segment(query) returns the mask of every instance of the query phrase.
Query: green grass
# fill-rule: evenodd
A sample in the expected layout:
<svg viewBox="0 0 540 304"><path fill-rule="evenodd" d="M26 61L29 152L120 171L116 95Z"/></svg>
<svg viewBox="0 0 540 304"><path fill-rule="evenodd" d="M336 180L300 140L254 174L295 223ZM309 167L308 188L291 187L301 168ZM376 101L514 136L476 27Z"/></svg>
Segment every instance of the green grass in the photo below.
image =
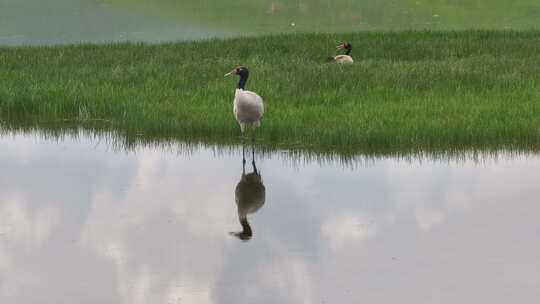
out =
<svg viewBox="0 0 540 304"><path fill-rule="evenodd" d="M266 112L257 136L264 145L285 147L298 146L332 150L387 150L527 147L540 147L540 31L467 31L463 32L421 32L326 34L298 34L154 45L130 44L0 48L0 116L5 125L10 122L52 123L64 121L105 125L129 135L217 142L237 142L240 131L232 115L232 102L236 79L222 77L237 63L249 66L251 74L246 88L260 94L265 102ZM323 64L339 40L352 41L355 63L348 66Z"/></svg>

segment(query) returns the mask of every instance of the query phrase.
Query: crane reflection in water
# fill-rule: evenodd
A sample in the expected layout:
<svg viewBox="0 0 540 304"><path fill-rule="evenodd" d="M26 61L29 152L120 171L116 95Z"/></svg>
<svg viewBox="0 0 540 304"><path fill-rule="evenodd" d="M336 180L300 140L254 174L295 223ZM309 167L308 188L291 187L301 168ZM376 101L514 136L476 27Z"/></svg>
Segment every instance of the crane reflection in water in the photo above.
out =
<svg viewBox="0 0 540 304"><path fill-rule="evenodd" d="M252 146L252 167L253 171L246 174L245 165L245 159L243 154L242 167L242 174L240 180L237 184L235 190L235 200L237 205L238 217L243 230L239 232L231 232L230 234L235 236L244 241L250 240L253 236L253 232L247 219L247 215L257 212L265 203L266 190L262 180L262 177L260 173L257 169L255 161L254 146Z"/></svg>

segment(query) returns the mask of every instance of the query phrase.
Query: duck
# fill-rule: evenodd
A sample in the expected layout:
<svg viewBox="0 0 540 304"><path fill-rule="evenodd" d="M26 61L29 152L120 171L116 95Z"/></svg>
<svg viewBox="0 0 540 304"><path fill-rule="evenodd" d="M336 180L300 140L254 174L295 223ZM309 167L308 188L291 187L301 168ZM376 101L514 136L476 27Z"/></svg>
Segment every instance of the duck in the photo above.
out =
<svg viewBox="0 0 540 304"><path fill-rule="evenodd" d="M346 50L345 54L339 55L332 57L328 57L328 62L332 63L336 63L343 64L353 63L354 61L350 55L351 51L352 51L352 47L351 43L347 42L343 42L336 47L336 49L341 50L339 49L344 49Z"/></svg>

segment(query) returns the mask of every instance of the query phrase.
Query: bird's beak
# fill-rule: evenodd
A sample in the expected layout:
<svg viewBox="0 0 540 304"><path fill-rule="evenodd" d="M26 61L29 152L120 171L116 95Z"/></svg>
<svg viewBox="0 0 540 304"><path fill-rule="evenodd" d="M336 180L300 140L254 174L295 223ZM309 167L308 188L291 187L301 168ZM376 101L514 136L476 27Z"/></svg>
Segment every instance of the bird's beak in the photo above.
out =
<svg viewBox="0 0 540 304"><path fill-rule="evenodd" d="M234 72L235 74L236 69L233 69L233 70L223 76L226 77L232 75Z"/></svg>
<svg viewBox="0 0 540 304"><path fill-rule="evenodd" d="M339 49L337 50L342 49L344 48L344 44L341 44L337 46L336 49Z"/></svg>

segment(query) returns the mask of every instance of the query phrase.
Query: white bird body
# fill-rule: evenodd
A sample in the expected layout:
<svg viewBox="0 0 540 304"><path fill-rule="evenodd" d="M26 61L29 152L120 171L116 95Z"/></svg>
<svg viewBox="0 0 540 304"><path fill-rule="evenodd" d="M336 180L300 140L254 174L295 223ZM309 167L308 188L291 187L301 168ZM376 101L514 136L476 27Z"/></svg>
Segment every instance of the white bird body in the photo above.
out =
<svg viewBox="0 0 540 304"><path fill-rule="evenodd" d="M334 57L333 58L333 62L336 63L344 64L348 63L352 63L354 62L351 56L347 55L338 55Z"/></svg>
<svg viewBox="0 0 540 304"><path fill-rule="evenodd" d="M240 124L241 130L243 133L247 126L258 127L260 126L260 120L264 113L264 106L262 98L257 94L253 92L241 89L236 89L235 94L233 110L234 111L234 115L238 123Z"/></svg>

